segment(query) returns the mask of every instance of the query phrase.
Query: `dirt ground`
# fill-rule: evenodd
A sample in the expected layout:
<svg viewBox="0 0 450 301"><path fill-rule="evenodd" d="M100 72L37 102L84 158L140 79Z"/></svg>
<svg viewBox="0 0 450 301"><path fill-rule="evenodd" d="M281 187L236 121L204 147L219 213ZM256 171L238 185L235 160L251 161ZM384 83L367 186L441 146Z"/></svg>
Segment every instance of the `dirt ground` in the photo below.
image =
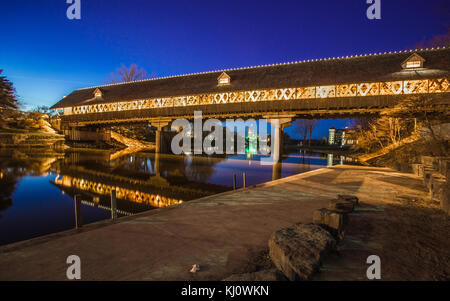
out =
<svg viewBox="0 0 450 301"><path fill-rule="evenodd" d="M351 214L345 236L338 246L338 254L332 255L324 261L321 273L317 274L314 280L367 280L366 272L369 265L365 261L369 255L378 255L381 260L381 280L413 281L432 280L446 281L450 279L450 241L449 237L450 219L446 214L439 210L439 203L415 196L407 195L400 195L392 201L375 204L362 203L355 213Z"/></svg>
<svg viewBox="0 0 450 301"><path fill-rule="evenodd" d="M440 210L438 202L426 198L425 187L415 186L424 193L399 195L392 200L362 202L358 208L350 216L344 239L338 245L338 251L325 259L320 272L312 280L334 280L338 281L347 280L367 280L366 271L370 264L365 263L369 255L378 255L381 260L381 281L443 281L450 280L450 218ZM248 263L235 273L249 273L274 270L275 267L271 261L267 249L256 251L250 251Z"/></svg>
<svg viewBox="0 0 450 301"><path fill-rule="evenodd" d="M410 197L399 197L396 203L387 204L385 208L386 218L380 221L376 228L377 233L380 235L380 241L383 247L382 255L384 259L384 272L386 280L450 280L450 241L449 237L450 223L450 218L439 209L439 204Z"/></svg>

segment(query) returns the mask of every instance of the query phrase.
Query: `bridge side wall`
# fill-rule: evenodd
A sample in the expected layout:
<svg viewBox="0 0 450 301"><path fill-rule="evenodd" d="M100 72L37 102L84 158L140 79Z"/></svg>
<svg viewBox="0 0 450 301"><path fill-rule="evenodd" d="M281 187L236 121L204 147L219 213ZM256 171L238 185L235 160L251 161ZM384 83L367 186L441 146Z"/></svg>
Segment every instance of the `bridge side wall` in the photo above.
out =
<svg viewBox="0 0 450 301"><path fill-rule="evenodd" d="M333 110L355 110L381 108L392 106L396 103L397 98L390 96L375 96L371 97L360 97L317 99L292 100L282 101L268 101L203 105L179 107L172 107L136 110L113 112L93 113L63 116L61 121L65 124L72 123L96 123L109 122L116 123L127 120L166 117L175 119L181 117L193 116L194 111L202 111L203 116L213 116L219 118L226 114L231 114L237 116L261 116L268 113L280 113L295 112L298 114L310 115L320 110L322 115L327 115Z"/></svg>

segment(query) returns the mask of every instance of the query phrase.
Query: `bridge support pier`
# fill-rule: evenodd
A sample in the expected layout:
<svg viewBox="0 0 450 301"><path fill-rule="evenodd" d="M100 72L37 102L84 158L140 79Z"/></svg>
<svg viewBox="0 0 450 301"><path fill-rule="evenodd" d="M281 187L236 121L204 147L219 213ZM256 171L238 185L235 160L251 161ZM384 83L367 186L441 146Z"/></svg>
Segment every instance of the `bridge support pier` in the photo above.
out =
<svg viewBox="0 0 450 301"><path fill-rule="evenodd" d="M280 116L274 115L276 116L264 116L264 118L268 119L272 126L273 138L271 141L271 148L273 160L273 163L281 163L282 159L283 145L283 133L284 129L292 124L293 115L278 115Z"/></svg>
<svg viewBox="0 0 450 301"><path fill-rule="evenodd" d="M281 178L281 165L283 165L279 162L274 163L272 166L273 170L272 171L272 180L276 180Z"/></svg>
<svg viewBox="0 0 450 301"><path fill-rule="evenodd" d="M160 154L159 152L155 152L154 170L154 172L159 178L160 174L160 170L159 165L160 167Z"/></svg>
<svg viewBox="0 0 450 301"><path fill-rule="evenodd" d="M169 125L170 121L159 121L155 122L152 122L151 125L155 127L156 127L156 134L155 145L156 145L155 149L155 153L159 153L163 151L164 151L163 139L162 138L162 132L164 128L165 127Z"/></svg>
<svg viewBox="0 0 450 301"><path fill-rule="evenodd" d="M272 180L276 180L281 178L282 163L283 143L283 132L285 128L291 125L294 116L290 115L278 116L264 116L264 118L268 119L271 124L273 136L271 142L271 149L273 161L272 168L273 168L272 173Z"/></svg>

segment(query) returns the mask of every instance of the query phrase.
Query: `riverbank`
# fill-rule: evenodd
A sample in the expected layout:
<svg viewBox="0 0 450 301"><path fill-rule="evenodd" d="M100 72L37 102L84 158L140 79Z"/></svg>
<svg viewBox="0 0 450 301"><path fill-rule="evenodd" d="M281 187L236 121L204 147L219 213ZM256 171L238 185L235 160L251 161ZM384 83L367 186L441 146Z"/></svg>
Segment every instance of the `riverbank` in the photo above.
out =
<svg viewBox="0 0 450 301"><path fill-rule="evenodd" d="M41 131L17 130L4 130L0 129L0 148L57 148L64 149L64 144L65 140L64 136L56 133L45 132Z"/></svg>
<svg viewBox="0 0 450 301"><path fill-rule="evenodd" d="M400 196L411 195L426 200L426 193L420 178L410 174L399 173L389 169L353 166L338 166L292 176L252 187L224 193L120 219L117 223L105 222L88 225L81 230L72 230L0 247L0 280L65 280L66 257L75 253L82 259L82 280L221 280L232 275L254 271L262 268L269 237L276 230L300 222L311 222L314 210L325 207L330 199L339 194L355 194L363 206L375 206L385 208ZM421 260L420 246L425 241L422 236L431 234L429 230L410 234L409 239L397 241L403 248L391 248L391 257L408 258L409 262ZM446 236L434 238L434 243L439 250L434 259L448 272L448 240ZM423 279L418 276L423 271L411 265L392 265L398 276L409 272L412 278ZM397 232L394 219L384 224L386 241L395 242ZM441 212L415 222L425 230L437 216L442 219ZM416 219L413 213L400 223L407 232L407 225ZM193 264L199 264L201 270L193 275L189 271ZM353 264L363 266L367 265L355 256ZM425 263L424 268L430 272L424 275L432 275L432 266ZM419 251L403 253L409 249ZM358 225L365 223L361 220Z"/></svg>

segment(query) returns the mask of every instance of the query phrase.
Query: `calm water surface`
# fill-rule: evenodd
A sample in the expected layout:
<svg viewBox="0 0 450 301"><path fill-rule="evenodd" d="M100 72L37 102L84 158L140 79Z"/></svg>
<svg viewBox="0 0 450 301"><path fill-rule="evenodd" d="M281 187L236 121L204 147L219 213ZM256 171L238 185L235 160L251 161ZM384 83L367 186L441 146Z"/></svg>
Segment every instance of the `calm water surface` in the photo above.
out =
<svg viewBox="0 0 450 301"><path fill-rule="evenodd" d="M237 187L242 187L242 176L245 171L248 186L265 182L275 179L313 170L334 164L340 164L344 158L317 153L292 153L284 157L282 163L275 166L260 164L259 156L238 155L224 158L197 156L158 155L142 152L133 154L104 152L70 152L65 154L28 152L30 151L9 150L0 152L0 245L11 243L65 230L75 228L74 196L78 194L81 201L82 222L86 224L111 218L111 203L110 194L112 189L116 190L118 217L132 215L143 211L175 204L233 189L233 173L237 176Z"/></svg>

